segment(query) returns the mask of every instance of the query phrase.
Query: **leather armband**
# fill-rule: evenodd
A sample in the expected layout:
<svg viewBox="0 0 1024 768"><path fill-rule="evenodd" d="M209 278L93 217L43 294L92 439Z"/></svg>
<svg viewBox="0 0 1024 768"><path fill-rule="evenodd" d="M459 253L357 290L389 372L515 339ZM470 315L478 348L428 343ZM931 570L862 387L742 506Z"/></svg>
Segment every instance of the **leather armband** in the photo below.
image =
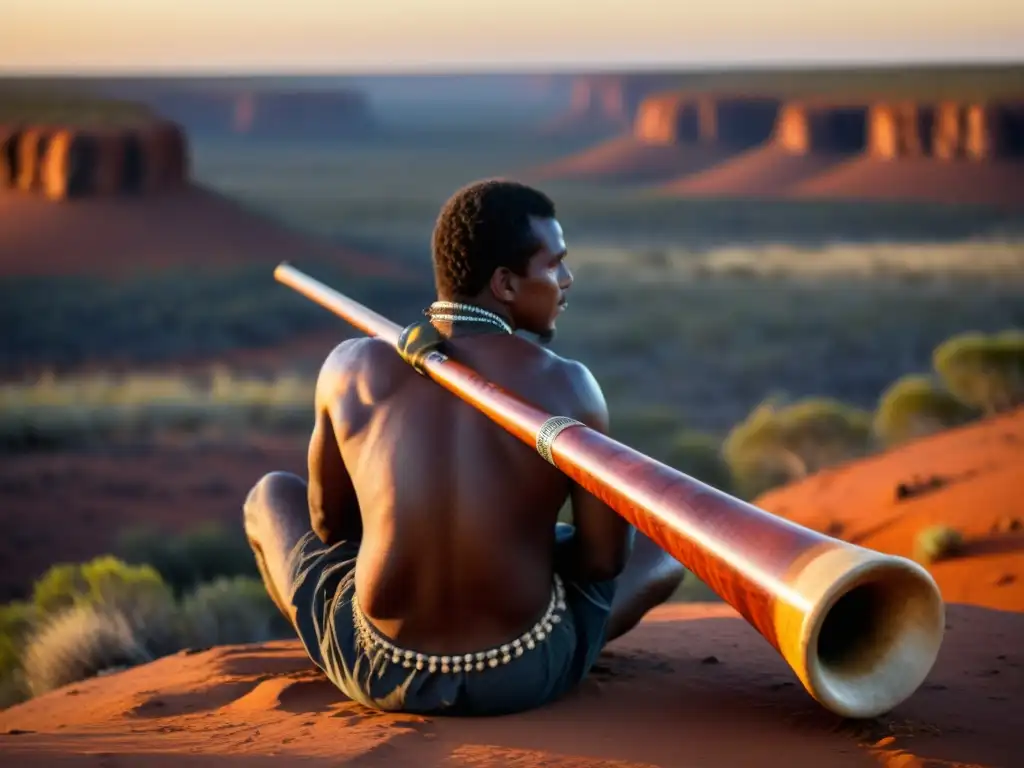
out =
<svg viewBox="0 0 1024 768"><path fill-rule="evenodd" d="M424 363L427 357L434 352L445 353L445 337L428 321L421 321L410 325L404 328L399 337L397 347L399 355L423 376L425 374Z"/></svg>

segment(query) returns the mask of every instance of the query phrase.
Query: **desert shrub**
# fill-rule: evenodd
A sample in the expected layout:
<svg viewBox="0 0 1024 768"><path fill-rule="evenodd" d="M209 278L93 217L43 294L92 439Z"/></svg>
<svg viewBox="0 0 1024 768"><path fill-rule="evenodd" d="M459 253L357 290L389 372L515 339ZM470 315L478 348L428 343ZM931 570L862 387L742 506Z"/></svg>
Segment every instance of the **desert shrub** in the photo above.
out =
<svg viewBox="0 0 1024 768"><path fill-rule="evenodd" d="M908 375L899 379L883 392L874 416L873 431L884 445L891 447L912 439L935 433L967 422L976 415L976 411L963 403L952 394L938 386L931 376L924 375Z"/></svg>
<svg viewBox="0 0 1024 768"><path fill-rule="evenodd" d="M235 530L218 523L205 523L186 533L173 536L153 528L141 527L128 530L120 536L116 549L125 562L151 565L179 597L195 588L199 584L223 577L259 575L255 560L240 524Z"/></svg>
<svg viewBox="0 0 1024 768"><path fill-rule="evenodd" d="M935 562L952 557L962 552L964 544L963 537L956 529L943 525L935 525L920 531L915 538L914 549L914 558L919 562L926 564Z"/></svg>
<svg viewBox="0 0 1024 768"><path fill-rule="evenodd" d="M13 602L0 607L0 709L4 708L20 701L26 696L27 692L21 668L21 660L27 636L31 633L39 613L32 604L24 602Z"/></svg>
<svg viewBox="0 0 1024 768"><path fill-rule="evenodd" d="M693 431L683 431L677 435L671 444L667 459L668 464L682 472L725 492L731 492L732 478L729 468L722 455L721 442L713 436Z"/></svg>
<svg viewBox="0 0 1024 768"><path fill-rule="evenodd" d="M50 616L73 606L90 605L114 611L126 620L148 651L157 656L177 650L181 643L181 626L173 595L156 570L148 565L131 565L113 556L105 555L81 564L59 564L52 567L35 583L33 590L33 603L42 616Z"/></svg>
<svg viewBox="0 0 1024 768"><path fill-rule="evenodd" d="M938 346L933 352L933 365L948 390L965 404L990 414L1008 410L1024 403L1024 331L1011 330L995 334L966 333L952 337Z"/></svg>
<svg viewBox="0 0 1024 768"><path fill-rule="evenodd" d="M868 454L871 449L871 416L862 410L828 398L810 398L785 406L769 400L755 407L745 420L734 427L723 443L723 453L738 492L750 498L778 485L804 477L826 467Z"/></svg>
<svg viewBox="0 0 1024 768"><path fill-rule="evenodd" d="M23 662L25 681L30 694L38 695L97 675L130 667L149 661L153 658L139 641L127 617L117 610L91 603L79 603L63 609L51 616L31 635L26 644Z"/></svg>
<svg viewBox="0 0 1024 768"><path fill-rule="evenodd" d="M271 379L242 375L217 365L208 377L135 373L125 376L88 374L57 377L51 371L30 382L0 384L0 449L13 450L50 448L118 437L137 439L160 433L193 434L213 430L227 435L250 430L292 432L306 429L314 381L297 373L284 373Z"/></svg>
<svg viewBox="0 0 1024 768"><path fill-rule="evenodd" d="M207 647L215 645L259 642L288 636L290 627L269 596L261 580L247 577L221 578L201 585L181 602L185 622L187 643L194 647Z"/></svg>
<svg viewBox="0 0 1024 768"><path fill-rule="evenodd" d="M116 607L128 606L146 601L153 596L166 594L167 588L157 571L149 565L131 565L113 556L105 555L84 563L65 563L54 565L34 584L32 598L36 607L45 614L53 613L69 606L85 602Z"/></svg>
<svg viewBox="0 0 1024 768"><path fill-rule="evenodd" d="M291 636L290 625L271 600L260 579L244 576L220 577L200 585L178 602L152 566L127 564L111 555L80 564L61 564L53 567L35 583L32 603L12 603L0 609L0 706L114 669L128 667L164 656L188 647L257 642Z"/></svg>
<svg viewBox="0 0 1024 768"><path fill-rule="evenodd" d="M4 676L18 668L25 639L32 629L38 616L38 610L30 603L15 601L0 607L0 676Z"/></svg>

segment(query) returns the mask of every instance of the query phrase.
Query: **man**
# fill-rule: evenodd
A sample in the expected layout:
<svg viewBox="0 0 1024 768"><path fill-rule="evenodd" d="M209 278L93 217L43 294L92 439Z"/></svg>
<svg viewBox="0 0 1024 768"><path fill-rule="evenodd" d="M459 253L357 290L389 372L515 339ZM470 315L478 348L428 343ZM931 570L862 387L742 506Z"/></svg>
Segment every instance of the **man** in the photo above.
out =
<svg viewBox="0 0 1024 768"><path fill-rule="evenodd" d="M308 454L308 484L294 475L274 472L257 482L245 502L245 526L270 595L293 624L310 657L348 697L376 709L426 714L489 715L529 710L559 697L584 679L605 643L632 628L646 612L669 597L681 581L684 569L601 501L576 485L532 449L417 371L385 341L361 337L341 344L326 358L315 389L316 418ZM588 369L516 334L517 329L551 340L573 284L562 233L552 200L535 189L508 180L485 180L460 189L443 207L432 237L437 300L428 311L450 354L498 385L556 415L571 417L599 431L608 430L608 413L601 390ZM555 522L566 499L571 501L573 525Z"/></svg>

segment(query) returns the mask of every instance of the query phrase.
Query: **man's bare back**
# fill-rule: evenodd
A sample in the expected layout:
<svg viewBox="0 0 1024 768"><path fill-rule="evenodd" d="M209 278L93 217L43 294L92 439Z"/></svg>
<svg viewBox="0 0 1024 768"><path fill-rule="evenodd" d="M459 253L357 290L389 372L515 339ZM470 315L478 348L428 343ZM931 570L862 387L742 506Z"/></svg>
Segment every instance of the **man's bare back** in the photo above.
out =
<svg viewBox="0 0 1024 768"><path fill-rule="evenodd" d="M361 547L355 587L367 617L396 643L434 653L464 653L501 643L535 621L549 602L553 571L552 532L559 512L572 489L567 477L479 412L413 370L389 345L372 338L341 344L326 364L317 405L323 410L314 447L310 471L336 471L337 466L316 459L316 452L337 450L330 440L335 437L361 511ZM607 418L600 390L586 369L516 336L454 335L450 343L451 354L490 381L552 413L569 416L602 430ZM589 550L580 561L581 576L595 580L616 577L625 561L624 528L619 517L606 512L610 538L604 552ZM327 542L345 539L351 523L343 515L358 515L353 506L338 518L316 520L317 534Z"/></svg>
<svg viewBox="0 0 1024 768"><path fill-rule="evenodd" d="M309 447L308 480L273 472L256 484L245 503L246 530L269 592L291 621L311 658L350 697L377 709L454 714L494 714L531 708L557 697L585 677L605 642L632 627L648 609L668 598L683 577L683 568L644 537L637 537L624 519L486 416L419 373L396 349L378 339L357 339L338 345L322 367L315 398L316 421ZM566 262L567 251L552 203L541 193L513 182L491 181L465 187L447 202L434 233L434 264L439 299L428 310L431 325L445 338L446 352L492 382L552 414L572 418L598 431L608 431L608 413L600 387L586 368L513 333L517 329L552 338L574 279ZM571 501L572 525L555 522L567 499Z"/></svg>

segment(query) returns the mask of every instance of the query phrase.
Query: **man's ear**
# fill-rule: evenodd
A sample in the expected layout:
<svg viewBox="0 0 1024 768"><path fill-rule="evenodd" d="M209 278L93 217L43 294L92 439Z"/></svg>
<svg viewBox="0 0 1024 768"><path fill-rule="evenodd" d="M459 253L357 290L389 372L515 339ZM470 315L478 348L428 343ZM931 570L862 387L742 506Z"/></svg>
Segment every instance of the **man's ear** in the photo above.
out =
<svg viewBox="0 0 1024 768"><path fill-rule="evenodd" d="M518 288L518 276L506 267L498 267L493 271L490 281L490 289L497 300L504 302L513 302Z"/></svg>

